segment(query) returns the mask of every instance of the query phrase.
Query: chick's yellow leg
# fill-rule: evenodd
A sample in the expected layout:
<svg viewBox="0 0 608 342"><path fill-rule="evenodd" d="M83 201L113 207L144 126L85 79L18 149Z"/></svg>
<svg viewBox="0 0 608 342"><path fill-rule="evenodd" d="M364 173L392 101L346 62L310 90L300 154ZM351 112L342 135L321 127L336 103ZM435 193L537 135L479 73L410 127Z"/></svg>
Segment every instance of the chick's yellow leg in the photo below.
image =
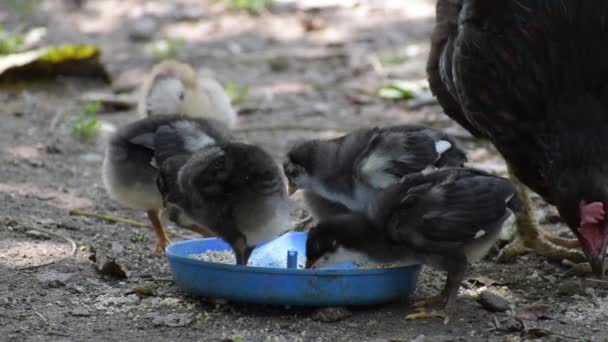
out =
<svg viewBox="0 0 608 342"><path fill-rule="evenodd" d="M584 254L579 250L573 249L579 246L578 241L570 239L565 239L551 235L543 231L534 219L533 211L531 201L526 188L516 177L513 173L511 168L508 166L509 176L517 190L522 202L522 211L515 213L516 235L515 239L502 250L497 259L498 262L505 262L517 256L530 252L534 252L551 260L557 261L561 261L565 259L575 262L582 262L586 260Z"/></svg>
<svg viewBox="0 0 608 342"><path fill-rule="evenodd" d="M415 320L427 318L443 318L443 325L448 324L451 318L457 310L456 303L460 283L464 277L464 269L458 269L450 271L449 270L444 289L438 294L434 295L414 304L416 312L406 316L406 320ZM437 310L427 311L426 305L436 305L440 303L447 298L447 302L443 310Z"/></svg>
<svg viewBox="0 0 608 342"><path fill-rule="evenodd" d="M422 310L417 310L417 312L407 315L406 318L408 320L416 320L428 318L443 318L444 320L444 324L448 323L450 319L446 312L433 310L434 311L426 311L425 307L420 309Z"/></svg>
<svg viewBox="0 0 608 342"><path fill-rule="evenodd" d="M166 246L169 245L170 241L162 224L160 218L160 211L161 210L157 209L147 211L148 218L151 222L156 234L157 238L154 248L155 252L163 252Z"/></svg>

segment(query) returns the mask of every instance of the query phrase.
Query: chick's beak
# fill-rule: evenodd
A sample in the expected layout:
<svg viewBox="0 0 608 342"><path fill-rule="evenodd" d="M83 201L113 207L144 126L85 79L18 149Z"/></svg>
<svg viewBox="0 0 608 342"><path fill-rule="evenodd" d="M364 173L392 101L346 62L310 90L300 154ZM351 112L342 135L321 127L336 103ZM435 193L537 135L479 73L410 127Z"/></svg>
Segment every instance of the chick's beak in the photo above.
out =
<svg viewBox="0 0 608 342"><path fill-rule="evenodd" d="M287 184L287 189L288 193L290 196L298 190L296 185L295 185L289 178Z"/></svg>
<svg viewBox="0 0 608 342"><path fill-rule="evenodd" d="M243 238L239 238L233 246L236 257L236 261L237 265L241 265L246 266L248 262L248 260L254 248L252 247L247 246L245 241Z"/></svg>

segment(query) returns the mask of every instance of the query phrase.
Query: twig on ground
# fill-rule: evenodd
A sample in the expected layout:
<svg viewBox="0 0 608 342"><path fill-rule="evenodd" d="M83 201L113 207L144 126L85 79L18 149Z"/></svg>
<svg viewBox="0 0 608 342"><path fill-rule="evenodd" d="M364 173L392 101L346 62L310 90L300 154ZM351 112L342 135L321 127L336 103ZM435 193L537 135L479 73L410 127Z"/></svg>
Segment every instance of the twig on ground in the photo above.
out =
<svg viewBox="0 0 608 342"><path fill-rule="evenodd" d="M128 219L107 215L90 212L83 211L79 210L72 210L68 213L73 216L82 216L93 217L111 222L119 223L123 223L133 225L139 227L149 227L149 225L136 221ZM167 233L172 237L177 237L183 239L187 239L186 236L176 231L167 229Z"/></svg>
<svg viewBox="0 0 608 342"><path fill-rule="evenodd" d="M111 222L128 224L140 227L149 227L146 224L132 220L106 215L78 210L72 210L68 213L73 216L84 216L93 217Z"/></svg>
<svg viewBox="0 0 608 342"><path fill-rule="evenodd" d="M45 266L63 261L71 257L75 254L77 246L75 242L70 238L60 234L52 232L48 230L40 228L31 228L32 230L36 230L46 234L54 236L65 240L71 245L71 249L70 253L58 259L52 260L48 262L42 264L22 267L15 269L19 270L32 269L40 267Z"/></svg>

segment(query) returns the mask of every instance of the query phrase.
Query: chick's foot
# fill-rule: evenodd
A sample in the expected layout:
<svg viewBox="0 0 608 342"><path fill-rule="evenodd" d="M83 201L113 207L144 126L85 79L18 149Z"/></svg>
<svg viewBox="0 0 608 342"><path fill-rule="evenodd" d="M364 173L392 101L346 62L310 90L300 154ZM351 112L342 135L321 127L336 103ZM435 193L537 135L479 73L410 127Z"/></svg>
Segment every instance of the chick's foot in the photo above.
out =
<svg viewBox="0 0 608 342"><path fill-rule="evenodd" d="M147 213L150 220L155 231L157 239L154 247L154 251L160 253L164 252L165 248L171 243L164 228L160 220L160 210L149 210Z"/></svg>

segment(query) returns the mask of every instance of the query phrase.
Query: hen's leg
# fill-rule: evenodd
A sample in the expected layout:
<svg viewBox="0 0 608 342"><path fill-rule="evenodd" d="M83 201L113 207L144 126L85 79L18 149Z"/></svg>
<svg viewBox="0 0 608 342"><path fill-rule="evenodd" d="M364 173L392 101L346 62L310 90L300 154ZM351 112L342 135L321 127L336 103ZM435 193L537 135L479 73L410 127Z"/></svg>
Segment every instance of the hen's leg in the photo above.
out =
<svg viewBox="0 0 608 342"><path fill-rule="evenodd" d="M549 259L559 261L566 259L576 262L581 262L586 260L584 254L579 250L573 250L578 246L578 241L574 240L560 238L549 234L543 231L533 217L533 211L531 201L527 189L515 176L508 165L509 176L515 186L522 201L522 211L515 214L516 236L514 240L501 251L497 259L498 262L504 262L516 256L524 254L532 251Z"/></svg>
<svg viewBox="0 0 608 342"><path fill-rule="evenodd" d="M155 209L153 210L148 210L147 213L148 217L151 222L156 234L157 238L154 248L155 252L163 252L165 248L170 242L170 241L162 224L160 218L160 209Z"/></svg>

